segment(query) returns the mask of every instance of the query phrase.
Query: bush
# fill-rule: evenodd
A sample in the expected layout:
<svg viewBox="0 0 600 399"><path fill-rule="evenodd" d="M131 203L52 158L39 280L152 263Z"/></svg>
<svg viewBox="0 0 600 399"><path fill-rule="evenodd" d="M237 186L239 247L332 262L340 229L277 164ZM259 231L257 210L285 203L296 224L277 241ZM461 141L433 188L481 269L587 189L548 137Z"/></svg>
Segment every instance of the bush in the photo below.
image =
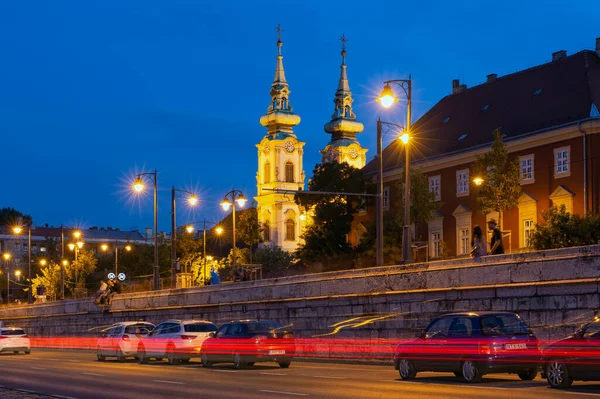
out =
<svg viewBox="0 0 600 399"><path fill-rule="evenodd" d="M553 207L549 211L542 213L542 224L537 224L530 236L529 246L534 249L538 250L562 248L576 246L597 244L600 240L600 216L589 214L583 217L566 212L566 208L563 204L560 208Z"/></svg>

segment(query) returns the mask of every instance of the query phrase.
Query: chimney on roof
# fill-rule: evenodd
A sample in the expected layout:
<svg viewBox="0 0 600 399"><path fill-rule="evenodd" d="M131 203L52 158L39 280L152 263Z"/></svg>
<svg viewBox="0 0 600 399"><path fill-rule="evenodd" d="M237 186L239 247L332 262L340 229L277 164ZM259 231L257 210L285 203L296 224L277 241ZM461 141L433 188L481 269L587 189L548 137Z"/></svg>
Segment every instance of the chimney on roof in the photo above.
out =
<svg viewBox="0 0 600 399"><path fill-rule="evenodd" d="M566 57L567 55L567 54L566 50L562 50L552 53L552 62L554 62Z"/></svg>
<svg viewBox="0 0 600 399"><path fill-rule="evenodd" d="M152 228L149 228L149 227L145 229L146 231L146 238L150 239L151 238L153 237Z"/></svg>
<svg viewBox="0 0 600 399"><path fill-rule="evenodd" d="M596 38L596 52L599 57L600 57L600 37Z"/></svg>
<svg viewBox="0 0 600 399"><path fill-rule="evenodd" d="M488 74L487 77L487 81L488 83L493 81L497 79L498 75L495 73L491 73L493 74Z"/></svg>
<svg viewBox="0 0 600 399"><path fill-rule="evenodd" d="M467 85L466 84L462 84L461 86L459 79L456 79L452 80L452 94L457 94L467 89Z"/></svg>

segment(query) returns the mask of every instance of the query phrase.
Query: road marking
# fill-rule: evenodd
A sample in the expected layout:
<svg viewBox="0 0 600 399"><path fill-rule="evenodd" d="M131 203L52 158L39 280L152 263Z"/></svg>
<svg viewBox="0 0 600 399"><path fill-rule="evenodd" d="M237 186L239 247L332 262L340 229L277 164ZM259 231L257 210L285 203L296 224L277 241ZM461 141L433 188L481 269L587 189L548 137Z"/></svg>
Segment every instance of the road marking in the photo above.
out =
<svg viewBox="0 0 600 399"><path fill-rule="evenodd" d="M47 370L47 368L35 367L30 367L30 369L39 370Z"/></svg>
<svg viewBox="0 0 600 399"><path fill-rule="evenodd" d="M151 380L154 382L170 384L185 385L183 384L185 383L176 381L160 380Z"/></svg>
<svg viewBox="0 0 600 399"><path fill-rule="evenodd" d="M288 374L280 373L276 373L264 372L259 373L262 375L272 375L281 376L285 376Z"/></svg>
<svg viewBox="0 0 600 399"><path fill-rule="evenodd" d="M237 373L240 371L234 370L214 370L212 371L219 372L233 373Z"/></svg>
<svg viewBox="0 0 600 399"><path fill-rule="evenodd" d="M301 374L304 376L316 378L327 379L334 379L343 380L347 379L346 377L328 376L317 376L313 375Z"/></svg>
<svg viewBox="0 0 600 399"><path fill-rule="evenodd" d="M38 392L32 390L24 389L17 388L18 391L23 392L29 393L32 394L38 394Z"/></svg>
<svg viewBox="0 0 600 399"><path fill-rule="evenodd" d="M290 392L284 391L266 390L258 390L258 392L268 393L279 394L289 395L298 396L308 396L308 394L302 393Z"/></svg>
<svg viewBox="0 0 600 399"><path fill-rule="evenodd" d="M89 373L85 372L87 373L82 373L83 375L94 376L102 377L105 375L94 373Z"/></svg>
<svg viewBox="0 0 600 399"><path fill-rule="evenodd" d="M53 398L64 399L77 399L72 397L60 395L52 395Z"/></svg>

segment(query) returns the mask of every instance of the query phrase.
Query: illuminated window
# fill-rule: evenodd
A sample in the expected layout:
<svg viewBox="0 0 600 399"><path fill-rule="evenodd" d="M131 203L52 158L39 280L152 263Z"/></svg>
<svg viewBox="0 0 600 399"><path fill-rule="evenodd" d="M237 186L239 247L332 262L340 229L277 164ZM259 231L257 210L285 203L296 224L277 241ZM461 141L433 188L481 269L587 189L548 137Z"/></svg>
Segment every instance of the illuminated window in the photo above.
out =
<svg viewBox="0 0 600 399"><path fill-rule="evenodd" d="M534 221L533 219L523 220L524 244L525 247L529 247L529 245L530 237L534 229Z"/></svg>
<svg viewBox="0 0 600 399"><path fill-rule="evenodd" d="M265 162L263 173L263 181L265 184L270 182L271 171L270 164L268 161L266 164Z"/></svg>
<svg viewBox="0 0 600 399"><path fill-rule="evenodd" d="M442 176L439 175L435 176L431 176L428 178L429 184L429 191L434 194L435 198L433 199L437 201L441 199L441 177Z"/></svg>
<svg viewBox="0 0 600 399"><path fill-rule="evenodd" d="M294 166L292 162L287 162L285 165L285 182L292 183L294 182Z"/></svg>
<svg viewBox="0 0 600 399"><path fill-rule="evenodd" d="M295 224L294 220L290 219L289 218L286 222L286 233L285 240L291 241L295 241Z"/></svg>
<svg viewBox="0 0 600 399"><path fill-rule="evenodd" d="M459 255L463 255L471 253L470 252L470 238L469 229L467 228L461 228L459 231L460 244L459 247Z"/></svg>
<svg viewBox="0 0 600 399"><path fill-rule="evenodd" d="M524 182L532 181L534 178L534 155L533 154L521 157L520 158L520 172L521 180Z"/></svg>
<svg viewBox="0 0 600 399"><path fill-rule="evenodd" d="M558 148L554 150L555 161L554 174L555 177L562 177L570 175L570 146L566 147Z"/></svg>
<svg viewBox="0 0 600 399"><path fill-rule="evenodd" d="M439 232L432 232L431 235L430 239L431 243L431 257L433 258L437 258L441 256L441 232L437 231Z"/></svg>
<svg viewBox="0 0 600 399"><path fill-rule="evenodd" d="M469 170L467 169L462 169L464 170L459 170L456 172L457 188L457 196L465 196L469 194Z"/></svg>

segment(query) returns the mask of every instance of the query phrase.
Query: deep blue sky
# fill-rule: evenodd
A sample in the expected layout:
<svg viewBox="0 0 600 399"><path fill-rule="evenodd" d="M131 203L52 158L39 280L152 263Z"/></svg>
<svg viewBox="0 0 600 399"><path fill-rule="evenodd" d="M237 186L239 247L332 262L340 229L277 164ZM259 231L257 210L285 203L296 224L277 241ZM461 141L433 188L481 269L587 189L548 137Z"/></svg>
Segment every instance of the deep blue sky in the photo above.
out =
<svg viewBox="0 0 600 399"><path fill-rule="evenodd" d="M145 228L152 225L152 196L137 202L129 200L127 180L137 171L157 169L159 173L159 230L169 230L170 186L198 190L203 204L191 214L180 200L179 221L222 218L218 204L224 193L234 187L243 190L248 197L255 195L256 147L266 131L258 122L269 104L269 91L275 68L276 43L275 25L282 24L286 75L292 91L291 102L303 122L295 129L299 139L305 141L305 171L309 177L330 137L322 129L331 116L340 63L340 37L343 32L348 39L348 73L355 100L355 112L366 128L358 140L369 149L368 160L375 154L375 121L380 111L372 100L385 79L413 77L415 119L451 91L451 79L459 78L469 86L484 82L486 74L497 73L501 75L549 61L552 52L563 49L571 53L594 47L595 38L600 36L600 1L409 2L395 1L181 1L42 0L38 1L2 1L0 7L0 161L3 165L0 180L0 207L9 205L32 215L36 224ZM384 119L404 123L404 108L387 111Z"/></svg>

